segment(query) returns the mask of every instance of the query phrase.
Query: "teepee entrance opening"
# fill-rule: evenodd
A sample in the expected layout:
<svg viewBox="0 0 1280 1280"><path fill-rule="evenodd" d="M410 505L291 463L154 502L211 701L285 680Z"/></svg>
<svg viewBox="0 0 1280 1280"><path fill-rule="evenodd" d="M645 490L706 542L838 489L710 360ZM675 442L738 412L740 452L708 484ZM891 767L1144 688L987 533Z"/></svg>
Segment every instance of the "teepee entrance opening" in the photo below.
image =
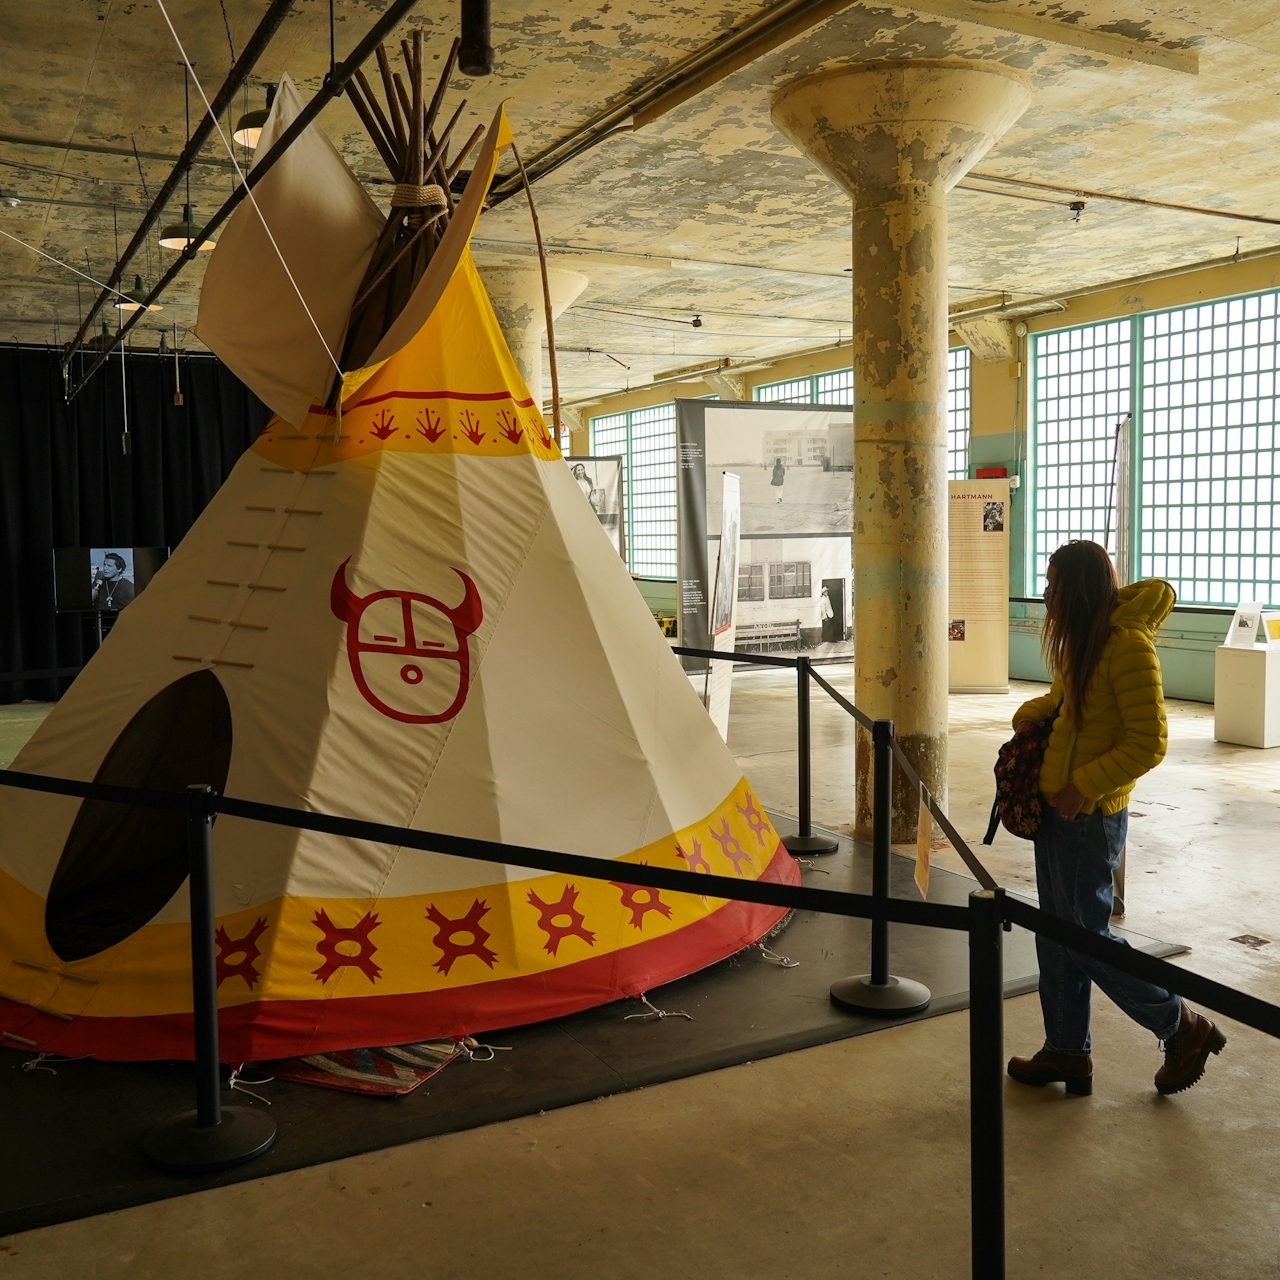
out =
<svg viewBox="0 0 1280 1280"><path fill-rule="evenodd" d="M80 807L52 879L45 912L45 932L51 947L64 962L91 957L130 936L154 917L181 886L187 875L186 812L127 806L105 801L85 800ZM132 718L113 743L94 780L103 784L173 791L204 782L220 792L225 786L231 758L232 726L229 702L215 674L204 670L180 678L153 696Z"/></svg>

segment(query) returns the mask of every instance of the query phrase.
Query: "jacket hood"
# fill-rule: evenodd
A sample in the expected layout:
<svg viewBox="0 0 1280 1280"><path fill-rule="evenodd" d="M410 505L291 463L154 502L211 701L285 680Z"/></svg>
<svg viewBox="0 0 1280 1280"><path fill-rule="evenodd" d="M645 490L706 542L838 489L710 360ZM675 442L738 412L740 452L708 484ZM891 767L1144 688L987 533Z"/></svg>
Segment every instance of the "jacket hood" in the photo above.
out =
<svg viewBox="0 0 1280 1280"><path fill-rule="evenodd" d="M1160 579L1151 579L1133 583L1123 587L1118 591L1117 604L1111 615L1111 626L1116 626L1145 629L1153 635L1169 615L1176 601L1176 594L1170 584Z"/></svg>

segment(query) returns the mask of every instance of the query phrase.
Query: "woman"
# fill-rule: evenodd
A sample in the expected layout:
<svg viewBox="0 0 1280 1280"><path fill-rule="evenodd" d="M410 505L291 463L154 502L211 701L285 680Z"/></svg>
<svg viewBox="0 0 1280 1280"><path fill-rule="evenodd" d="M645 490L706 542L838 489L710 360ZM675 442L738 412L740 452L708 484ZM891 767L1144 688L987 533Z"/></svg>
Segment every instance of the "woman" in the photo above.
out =
<svg viewBox="0 0 1280 1280"><path fill-rule="evenodd" d="M770 485L777 490L776 500L779 504L783 501L783 489L786 477L786 469L782 457L776 457L773 465Z"/></svg>
<svg viewBox="0 0 1280 1280"><path fill-rule="evenodd" d="M1167 732L1154 634L1174 606L1175 594L1167 583L1154 579L1119 588L1108 552L1093 541L1070 541L1055 551L1048 566L1042 646L1054 682L1048 694L1021 705L1013 720L1018 733L1054 717L1038 781L1046 815L1033 840L1040 907L1108 938L1113 899L1113 873L1126 842L1128 798L1136 779L1158 764L1165 755ZM1071 1094L1091 1094L1090 991L1095 982L1124 1012L1163 1041L1165 1061L1154 1079L1159 1093L1171 1094L1193 1086L1202 1076L1209 1053L1219 1053L1226 1039L1213 1023L1187 1006L1176 994L1071 951L1038 935L1039 987L1046 1037L1044 1045L1032 1058L1012 1057L1007 1071L1014 1080L1038 1087L1061 1081Z"/></svg>

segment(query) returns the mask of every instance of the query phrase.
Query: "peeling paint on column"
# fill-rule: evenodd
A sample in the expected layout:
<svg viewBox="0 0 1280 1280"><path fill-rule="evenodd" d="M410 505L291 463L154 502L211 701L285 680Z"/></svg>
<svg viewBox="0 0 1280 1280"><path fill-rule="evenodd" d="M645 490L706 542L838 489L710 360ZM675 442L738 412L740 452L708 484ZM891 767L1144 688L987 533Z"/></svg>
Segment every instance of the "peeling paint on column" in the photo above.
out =
<svg viewBox="0 0 1280 1280"><path fill-rule="evenodd" d="M500 328L522 376L536 404L543 405L543 342L546 332L546 316L542 277L539 265L534 262L514 267L481 267L480 272ZM548 272L553 318L561 314L586 287L589 282L584 275L551 267Z"/></svg>
<svg viewBox="0 0 1280 1280"><path fill-rule="evenodd" d="M854 536L854 607L856 701L872 718L892 720L899 740L928 789L945 804L947 771L947 476L946 472L947 250L946 192L1021 114L1030 100L1030 89L1019 75L988 63L923 62L863 63L810 77L784 90L772 104L774 124L853 196ZM864 743L857 760L857 835L870 837L870 759ZM914 798L895 787L894 838L909 839L917 820Z"/></svg>

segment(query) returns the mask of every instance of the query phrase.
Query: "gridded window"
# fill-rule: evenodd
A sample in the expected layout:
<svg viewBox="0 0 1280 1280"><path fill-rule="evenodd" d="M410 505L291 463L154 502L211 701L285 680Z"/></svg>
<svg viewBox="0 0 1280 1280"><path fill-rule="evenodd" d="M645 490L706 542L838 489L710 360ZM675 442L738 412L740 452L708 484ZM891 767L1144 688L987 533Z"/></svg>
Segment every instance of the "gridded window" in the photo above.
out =
<svg viewBox="0 0 1280 1280"><path fill-rule="evenodd" d="M853 372L851 368L769 384L760 385L753 388L753 398L759 402L778 402L846 405L852 403L853 393Z"/></svg>
<svg viewBox="0 0 1280 1280"><path fill-rule="evenodd" d="M814 376L814 403L845 405L851 404L853 397L853 372L851 368Z"/></svg>
<svg viewBox="0 0 1280 1280"><path fill-rule="evenodd" d="M624 460L624 485L627 449L627 413L619 413L601 417L591 418L590 425L591 449L594 456L622 456Z"/></svg>
<svg viewBox="0 0 1280 1280"><path fill-rule="evenodd" d="M1068 538L1087 538L1103 543L1115 540L1114 497L1110 489L1116 446L1116 428L1129 411L1131 383L1131 322L1127 319L1036 335L1033 347L1034 399L1034 572L1037 591L1043 591L1048 556Z"/></svg>
<svg viewBox="0 0 1280 1280"><path fill-rule="evenodd" d="M1277 391L1277 292L1141 316L1142 376L1140 519L1141 574L1168 579L1184 603L1233 606L1242 600L1280 601L1280 402Z"/></svg>
<svg viewBox="0 0 1280 1280"><path fill-rule="evenodd" d="M738 601L765 601L764 563L739 564L737 596Z"/></svg>
<svg viewBox="0 0 1280 1280"><path fill-rule="evenodd" d="M599 456L622 455L624 500L627 529L627 557L630 570L642 576L673 579L676 575L676 420L674 403L590 419L592 452Z"/></svg>
<svg viewBox="0 0 1280 1280"><path fill-rule="evenodd" d="M948 478L961 480L968 478L970 422L970 382L971 352L966 346L949 350L948 354L946 411L948 455Z"/></svg>
<svg viewBox="0 0 1280 1280"><path fill-rule="evenodd" d="M803 378L757 386L753 388L753 399L757 401L770 402L811 403L812 380L809 376Z"/></svg>
<svg viewBox="0 0 1280 1280"><path fill-rule="evenodd" d="M769 564L769 597L774 600L781 599L809 598L811 594L810 562L778 562Z"/></svg>

